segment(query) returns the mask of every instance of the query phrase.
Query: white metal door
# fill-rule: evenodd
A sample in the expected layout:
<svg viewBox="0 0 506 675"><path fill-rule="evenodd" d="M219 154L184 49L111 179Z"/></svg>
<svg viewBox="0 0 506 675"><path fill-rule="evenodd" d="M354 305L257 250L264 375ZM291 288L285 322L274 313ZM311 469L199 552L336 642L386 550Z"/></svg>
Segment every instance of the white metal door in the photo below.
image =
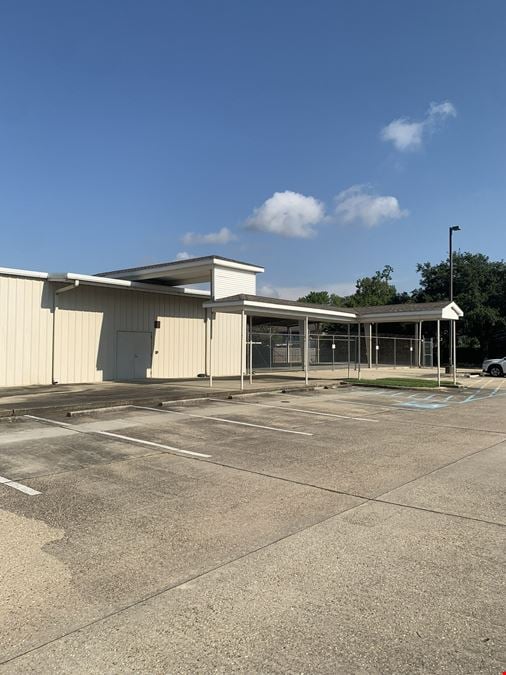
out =
<svg viewBox="0 0 506 675"><path fill-rule="evenodd" d="M151 367L152 335L150 332L124 331L117 331L117 380L143 379L149 377L149 371Z"/></svg>

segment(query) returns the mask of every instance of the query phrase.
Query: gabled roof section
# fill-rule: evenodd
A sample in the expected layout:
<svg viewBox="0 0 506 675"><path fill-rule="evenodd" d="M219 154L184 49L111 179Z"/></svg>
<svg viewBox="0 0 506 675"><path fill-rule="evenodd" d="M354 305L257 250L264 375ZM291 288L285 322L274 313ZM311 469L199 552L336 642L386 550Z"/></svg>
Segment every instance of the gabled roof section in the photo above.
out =
<svg viewBox="0 0 506 675"><path fill-rule="evenodd" d="M213 255L177 261L171 261L137 267L127 268L101 273L95 276L105 276L111 278L131 280L170 285L172 286L186 284L209 282L213 268L219 267L257 274L264 271L264 267L231 259Z"/></svg>
<svg viewBox="0 0 506 675"><path fill-rule="evenodd" d="M354 307L354 309L359 315L368 314L366 315L377 313L381 314L386 312L391 313L410 311L416 311L422 306L427 309L439 309L445 307L451 303L448 299L443 301L420 303L403 303L383 305L367 306L363 307L359 306Z"/></svg>
<svg viewBox="0 0 506 675"><path fill-rule="evenodd" d="M365 307L354 307L358 318L362 321L393 322L435 320L448 320L452 319L457 320L463 316L463 312L457 304L448 300L420 303L405 303Z"/></svg>

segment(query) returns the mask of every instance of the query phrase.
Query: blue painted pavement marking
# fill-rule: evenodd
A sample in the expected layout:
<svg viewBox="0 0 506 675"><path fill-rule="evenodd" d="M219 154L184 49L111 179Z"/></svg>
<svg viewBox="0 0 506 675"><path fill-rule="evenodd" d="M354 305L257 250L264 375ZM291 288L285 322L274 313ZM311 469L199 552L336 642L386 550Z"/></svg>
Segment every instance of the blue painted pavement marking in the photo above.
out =
<svg viewBox="0 0 506 675"><path fill-rule="evenodd" d="M447 407L447 403L430 403L414 402L409 401L397 404L404 407L410 407L420 409L435 409Z"/></svg>

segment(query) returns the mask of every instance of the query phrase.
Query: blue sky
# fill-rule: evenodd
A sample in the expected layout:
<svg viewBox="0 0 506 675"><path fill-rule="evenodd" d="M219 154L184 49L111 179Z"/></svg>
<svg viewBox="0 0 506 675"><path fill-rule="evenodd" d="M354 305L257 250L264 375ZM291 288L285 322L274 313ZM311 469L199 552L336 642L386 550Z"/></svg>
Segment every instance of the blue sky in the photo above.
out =
<svg viewBox="0 0 506 675"><path fill-rule="evenodd" d="M410 290L417 284L416 262L439 261L447 252L447 226L461 224L456 246L502 259L505 249L506 121L506 5L502 0L433 2L308 0L203 1L56 1L3 0L0 4L0 266L91 273L112 268L214 253L264 265L263 289L289 298L311 289L350 290L356 278L391 264L398 288Z"/></svg>

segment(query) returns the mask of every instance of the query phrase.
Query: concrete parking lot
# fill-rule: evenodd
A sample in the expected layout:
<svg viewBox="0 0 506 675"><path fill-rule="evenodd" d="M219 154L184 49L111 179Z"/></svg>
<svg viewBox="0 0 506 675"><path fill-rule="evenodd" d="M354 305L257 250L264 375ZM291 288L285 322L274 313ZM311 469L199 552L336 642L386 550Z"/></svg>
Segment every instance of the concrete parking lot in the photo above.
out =
<svg viewBox="0 0 506 675"><path fill-rule="evenodd" d="M122 403L138 404L174 400L240 393L240 379L236 378L214 378L212 389L207 378L179 380L169 379L154 379L116 382L108 381L86 384L38 385L0 388L0 417L23 413L35 410L40 411L99 408ZM244 391L249 392L259 392L304 387L304 373L298 369L255 373L250 384L247 376L244 381ZM437 380L437 372L426 368L387 367L371 368L363 367L361 373L362 379L405 378L412 380ZM337 386L340 380L358 377L358 371L353 368L349 370L341 365L333 370L329 368L321 370L310 369L309 385L313 387L324 386ZM495 391L506 390L506 378L480 377L480 370L458 371L458 380L465 388ZM442 373L442 386L451 385L453 378Z"/></svg>
<svg viewBox="0 0 506 675"><path fill-rule="evenodd" d="M241 672L276 673L502 673L506 667L505 610L505 514L506 389L488 388L464 392L418 392L360 388L251 395L243 398L202 400L188 406L176 401L165 407L133 406L67 418L53 413L0 420L0 517L3 546L0 567L0 667L7 673Z"/></svg>

